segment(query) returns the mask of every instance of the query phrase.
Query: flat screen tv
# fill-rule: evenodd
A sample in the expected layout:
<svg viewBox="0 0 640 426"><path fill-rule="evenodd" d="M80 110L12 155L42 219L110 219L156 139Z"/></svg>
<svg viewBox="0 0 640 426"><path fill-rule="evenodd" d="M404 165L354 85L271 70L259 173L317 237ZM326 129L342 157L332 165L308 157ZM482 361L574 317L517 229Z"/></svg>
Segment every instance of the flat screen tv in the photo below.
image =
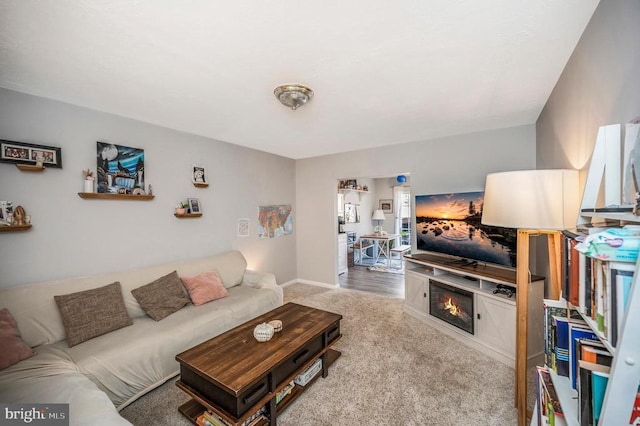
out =
<svg viewBox="0 0 640 426"><path fill-rule="evenodd" d="M516 229L484 225L481 222L484 199L484 192L473 192L426 195L419 195L415 197L416 246L418 250L448 255L464 263L487 263L510 267L516 267L516 245L517 233Z"/></svg>

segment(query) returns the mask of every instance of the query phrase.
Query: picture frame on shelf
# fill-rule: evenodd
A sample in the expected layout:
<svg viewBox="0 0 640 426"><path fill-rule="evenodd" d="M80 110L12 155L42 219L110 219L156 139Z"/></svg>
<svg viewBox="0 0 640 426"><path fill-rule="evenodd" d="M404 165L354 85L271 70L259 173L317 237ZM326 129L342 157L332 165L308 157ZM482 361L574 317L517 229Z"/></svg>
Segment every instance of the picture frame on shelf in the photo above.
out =
<svg viewBox="0 0 640 426"><path fill-rule="evenodd" d="M33 144L21 142L5 140L0 140L0 162L7 163L31 165L33 166L40 165L45 167L62 168L61 148L57 147Z"/></svg>
<svg viewBox="0 0 640 426"><path fill-rule="evenodd" d="M196 198L189 198L188 197L187 202L189 206L189 211L191 214L196 213L202 213L201 207L200 200Z"/></svg>
<svg viewBox="0 0 640 426"><path fill-rule="evenodd" d="M200 184L203 185L208 184L208 182L206 178L206 171L204 166L197 165L193 165L192 168L192 183L196 184Z"/></svg>
<svg viewBox="0 0 640 426"><path fill-rule="evenodd" d="M383 211L384 214L393 214L393 200L391 199L380 199L379 202L379 209Z"/></svg>

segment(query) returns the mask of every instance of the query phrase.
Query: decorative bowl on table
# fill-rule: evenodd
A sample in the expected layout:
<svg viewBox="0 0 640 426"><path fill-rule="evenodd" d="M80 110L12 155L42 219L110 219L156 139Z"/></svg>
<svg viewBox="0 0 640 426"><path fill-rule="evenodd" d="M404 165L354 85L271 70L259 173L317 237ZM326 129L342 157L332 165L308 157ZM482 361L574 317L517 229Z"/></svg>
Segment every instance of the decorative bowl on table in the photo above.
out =
<svg viewBox="0 0 640 426"><path fill-rule="evenodd" d="M258 342L265 342L269 340L273 337L274 333L274 328L272 325L265 323L261 323L254 328L253 334Z"/></svg>

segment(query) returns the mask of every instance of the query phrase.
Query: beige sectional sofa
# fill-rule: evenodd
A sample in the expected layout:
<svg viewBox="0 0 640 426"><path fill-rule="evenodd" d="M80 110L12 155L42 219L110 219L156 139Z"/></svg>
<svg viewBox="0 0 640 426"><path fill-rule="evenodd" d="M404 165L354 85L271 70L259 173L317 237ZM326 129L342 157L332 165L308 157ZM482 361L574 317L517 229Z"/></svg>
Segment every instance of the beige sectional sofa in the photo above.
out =
<svg viewBox="0 0 640 426"><path fill-rule="evenodd" d="M274 274L246 270L246 261L239 251L230 251L217 255L199 259L158 265L129 271L20 286L0 290L0 308L8 308L15 319L23 340L37 351L35 355L0 371L0 402L45 403L70 402L70 423L76 425L129 424L116 412L177 374L179 369L175 355L197 344L281 305L283 301L282 289L277 285ZM70 347L65 340L65 331L54 296L100 287L116 281L120 282L127 312L134 324ZM175 270L179 276L195 275L216 268L230 296L198 306L190 304L160 321L155 321L148 317L132 295L131 291Z"/></svg>

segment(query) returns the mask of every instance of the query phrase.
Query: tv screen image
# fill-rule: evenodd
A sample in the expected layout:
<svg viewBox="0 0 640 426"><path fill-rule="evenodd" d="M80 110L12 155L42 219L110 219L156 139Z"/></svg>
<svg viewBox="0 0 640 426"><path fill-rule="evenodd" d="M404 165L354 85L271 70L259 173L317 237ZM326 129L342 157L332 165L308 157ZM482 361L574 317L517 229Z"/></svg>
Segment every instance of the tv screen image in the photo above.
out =
<svg viewBox="0 0 640 426"><path fill-rule="evenodd" d="M515 229L484 225L481 222L484 199L484 191L477 192L455 193L415 196L416 245L418 250L439 253L470 261L484 262L509 267L516 267L516 250L517 230Z"/></svg>

